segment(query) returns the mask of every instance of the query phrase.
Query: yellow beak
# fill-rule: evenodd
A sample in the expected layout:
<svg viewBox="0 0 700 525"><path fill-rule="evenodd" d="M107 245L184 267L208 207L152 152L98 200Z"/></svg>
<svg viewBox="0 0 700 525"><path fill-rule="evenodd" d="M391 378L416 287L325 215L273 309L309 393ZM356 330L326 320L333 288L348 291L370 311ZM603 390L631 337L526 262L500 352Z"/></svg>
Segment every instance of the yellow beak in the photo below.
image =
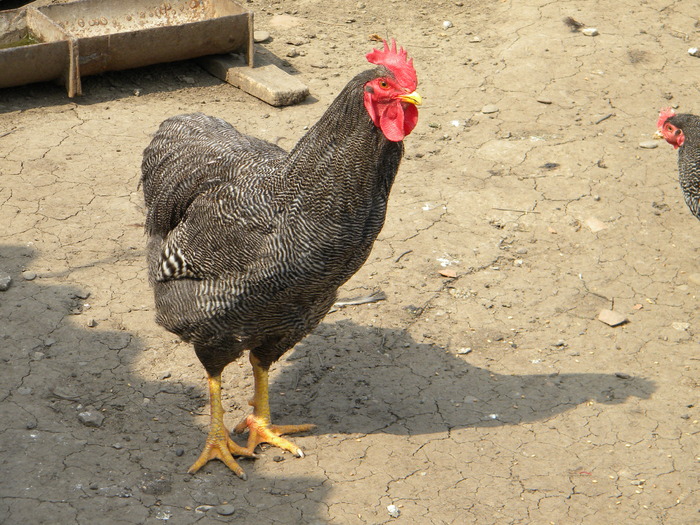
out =
<svg viewBox="0 0 700 525"><path fill-rule="evenodd" d="M419 106L422 104L422 98L417 91L407 94L398 96L398 98L403 101L409 103Z"/></svg>

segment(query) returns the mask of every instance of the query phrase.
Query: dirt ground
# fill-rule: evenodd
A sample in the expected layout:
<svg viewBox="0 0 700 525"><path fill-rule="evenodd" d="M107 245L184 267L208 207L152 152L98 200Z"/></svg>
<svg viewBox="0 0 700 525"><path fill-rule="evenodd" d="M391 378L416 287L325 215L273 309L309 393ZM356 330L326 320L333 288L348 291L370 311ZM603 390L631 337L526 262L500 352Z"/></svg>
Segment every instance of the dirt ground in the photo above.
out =
<svg viewBox="0 0 700 525"><path fill-rule="evenodd" d="M273 40L263 45L310 87L311 97L301 105L276 109L210 76L192 61L83 78L84 97L69 100L63 88L49 84L0 90L0 273L13 279L8 291L0 292L0 418L0 522L7 524L156 524L160 523L355 524L406 523L435 524L688 524L700 521L698 374L698 222L685 207L677 181L676 152L663 142L655 150L639 147L653 136L658 109L670 105L697 112L699 60L686 52L700 41L693 2L650 1L373 1L349 2L252 0L257 28L269 31ZM367 265L341 290L341 298L385 291L386 301L338 310L273 369L272 414L279 423L316 423L316 431L293 438L307 453L303 460L267 447L257 460L241 459L249 481L242 481L216 461L192 477L185 472L203 447L208 421L205 375L191 348L157 326L144 262L144 210L138 185L141 154L162 119L194 110L223 117L240 129L290 148L354 74L366 68L371 34L396 38L414 58L424 102L416 130L406 140L406 154L391 199L387 222ZM253 380L246 358L224 371L224 400L230 425L246 414ZM620 312L629 322L612 328L597 319L604 308ZM566 16L599 30L594 37L570 30Z"/></svg>

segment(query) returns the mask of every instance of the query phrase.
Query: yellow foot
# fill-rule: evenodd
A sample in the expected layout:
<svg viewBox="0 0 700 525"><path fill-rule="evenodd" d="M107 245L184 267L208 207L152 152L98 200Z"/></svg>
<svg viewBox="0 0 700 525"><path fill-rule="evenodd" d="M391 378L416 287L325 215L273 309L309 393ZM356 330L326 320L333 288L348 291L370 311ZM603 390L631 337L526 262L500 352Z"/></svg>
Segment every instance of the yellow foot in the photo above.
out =
<svg viewBox="0 0 700 525"><path fill-rule="evenodd" d="M194 474L202 467L212 459L219 459L231 470L242 479L246 481L247 477L243 470L234 459L232 455L251 457L255 455L246 448L242 447L235 443L230 437L228 432L224 427L223 431L214 431L210 432L203 450L199 457L192 466L188 470L188 474Z"/></svg>
<svg viewBox="0 0 700 525"><path fill-rule="evenodd" d="M286 434L309 431L314 428L315 424L287 425L277 425L267 424L264 419L251 414L240 423L237 426L234 430L237 433L241 433L248 429L249 433L247 450L250 455L254 455L255 448L262 443L267 443L290 452L298 457L304 457L303 451L292 442L279 436Z"/></svg>

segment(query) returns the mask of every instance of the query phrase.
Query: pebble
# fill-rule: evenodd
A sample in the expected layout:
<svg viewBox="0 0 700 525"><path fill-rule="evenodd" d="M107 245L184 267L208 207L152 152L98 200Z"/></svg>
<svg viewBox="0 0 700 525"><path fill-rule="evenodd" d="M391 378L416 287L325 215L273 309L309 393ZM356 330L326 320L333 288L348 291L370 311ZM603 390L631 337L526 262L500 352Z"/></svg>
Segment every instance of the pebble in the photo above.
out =
<svg viewBox="0 0 700 525"><path fill-rule="evenodd" d="M686 331L690 328L690 324L686 322L673 322L672 325L673 328L678 331Z"/></svg>
<svg viewBox="0 0 700 525"><path fill-rule="evenodd" d="M26 423L26 429L31 430L37 428L37 422L35 421L30 421Z"/></svg>
<svg viewBox="0 0 700 525"><path fill-rule="evenodd" d="M468 354L472 352L472 349L469 347L465 347L463 348L459 348L461 349L457 350L457 354L464 355Z"/></svg>
<svg viewBox="0 0 700 525"><path fill-rule="evenodd" d="M266 31L258 30L253 32L255 33L254 34L253 39L255 43L261 43L266 41L270 39L270 33Z"/></svg>
<svg viewBox="0 0 700 525"><path fill-rule="evenodd" d="M97 326L97 323L95 319L90 319L86 324L87 327L93 328Z"/></svg>
<svg viewBox="0 0 700 525"><path fill-rule="evenodd" d="M597 36L599 33L596 27L589 27L585 28L581 31L583 35L588 36Z"/></svg>
<svg viewBox="0 0 700 525"><path fill-rule="evenodd" d="M627 322L627 318L621 313L606 309L604 309L599 313L598 320L613 327L620 325Z"/></svg>
<svg viewBox="0 0 700 525"><path fill-rule="evenodd" d="M21 274L24 280L30 281L34 280L37 276L36 272L30 271L25 271Z"/></svg>
<svg viewBox="0 0 700 525"><path fill-rule="evenodd" d="M179 457L183 456L184 454L184 449L182 448L179 448L175 449L175 455Z"/></svg>
<svg viewBox="0 0 700 525"><path fill-rule="evenodd" d="M444 21L442 25L444 29L449 29L453 27L453 23L451 21L447 20L445 21Z"/></svg>
<svg viewBox="0 0 700 525"><path fill-rule="evenodd" d="M160 374L159 379L163 380L166 379L170 378L172 374L171 373L170 371L165 371Z"/></svg>
<svg viewBox="0 0 700 525"><path fill-rule="evenodd" d="M391 504L387 506L387 510L389 514L392 518L397 518L401 515L400 511L396 505Z"/></svg>
<svg viewBox="0 0 700 525"><path fill-rule="evenodd" d="M643 148L644 149L654 149L658 147L658 141L656 140L651 140L647 141L643 141L639 143L639 147Z"/></svg>
<svg viewBox="0 0 700 525"><path fill-rule="evenodd" d="M278 455L273 457L273 461L277 462L281 462L284 461L285 458L282 456Z"/></svg>
<svg viewBox="0 0 700 525"><path fill-rule="evenodd" d="M9 288L12 281L12 279L10 275L1 275L0 278L0 291L7 291Z"/></svg>
<svg viewBox="0 0 700 525"><path fill-rule="evenodd" d="M499 109L496 105L489 104L482 107L481 112L484 114L491 114L496 113L500 110Z"/></svg>
<svg viewBox="0 0 700 525"><path fill-rule="evenodd" d="M700 49L696 47L692 47L688 49L688 54L695 57L700 57Z"/></svg>
<svg viewBox="0 0 700 525"><path fill-rule="evenodd" d="M295 49L290 49L286 54L286 56L290 58L294 58L299 56L299 52Z"/></svg>
<svg viewBox="0 0 700 525"><path fill-rule="evenodd" d="M482 41L482 38L478 36L474 36L468 41L471 43L478 43Z"/></svg>
<svg viewBox="0 0 700 525"><path fill-rule="evenodd" d="M215 508L217 513L220 515L224 516L228 516L234 514L236 508L232 505L228 504L226 505L220 505Z"/></svg>
<svg viewBox="0 0 700 525"><path fill-rule="evenodd" d="M78 418L80 422L84 425L88 427L100 427L104 421L105 418L104 415L99 412L95 411L86 411L78 414Z"/></svg>
<svg viewBox="0 0 700 525"><path fill-rule="evenodd" d="M21 395L27 395L31 394L32 390L32 388L30 387L26 387L22 386L17 388L17 393Z"/></svg>

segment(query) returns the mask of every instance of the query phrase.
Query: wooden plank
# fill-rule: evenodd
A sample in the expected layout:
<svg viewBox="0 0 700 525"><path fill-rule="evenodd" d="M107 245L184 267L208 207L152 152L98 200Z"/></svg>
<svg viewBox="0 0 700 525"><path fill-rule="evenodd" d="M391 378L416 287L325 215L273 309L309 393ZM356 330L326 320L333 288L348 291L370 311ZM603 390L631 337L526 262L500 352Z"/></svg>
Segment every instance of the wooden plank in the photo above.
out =
<svg viewBox="0 0 700 525"><path fill-rule="evenodd" d="M265 61L260 55L256 55L256 67L248 67L243 56L231 54L205 56L198 59L198 63L211 74L273 106L283 106L296 104L304 100L309 94L309 88L298 79L284 71L275 65Z"/></svg>

